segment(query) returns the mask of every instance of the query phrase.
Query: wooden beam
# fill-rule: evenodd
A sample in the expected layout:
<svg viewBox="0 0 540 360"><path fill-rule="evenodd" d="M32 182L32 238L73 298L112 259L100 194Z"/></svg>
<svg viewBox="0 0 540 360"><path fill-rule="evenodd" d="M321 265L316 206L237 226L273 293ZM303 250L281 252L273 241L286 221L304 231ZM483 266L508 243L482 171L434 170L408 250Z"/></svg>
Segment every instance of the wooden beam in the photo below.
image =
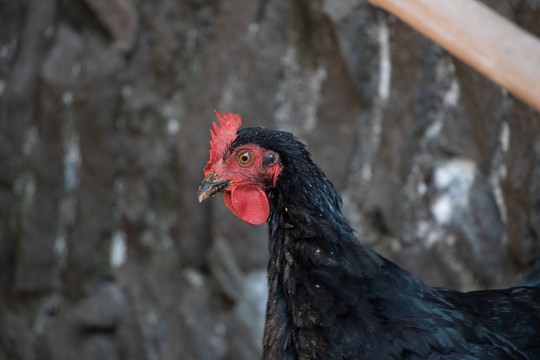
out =
<svg viewBox="0 0 540 360"><path fill-rule="evenodd" d="M369 0L373 5L383 8L396 16L455 56L463 61L514 95L540 112L540 40L522 29L484 5L474 0Z"/></svg>

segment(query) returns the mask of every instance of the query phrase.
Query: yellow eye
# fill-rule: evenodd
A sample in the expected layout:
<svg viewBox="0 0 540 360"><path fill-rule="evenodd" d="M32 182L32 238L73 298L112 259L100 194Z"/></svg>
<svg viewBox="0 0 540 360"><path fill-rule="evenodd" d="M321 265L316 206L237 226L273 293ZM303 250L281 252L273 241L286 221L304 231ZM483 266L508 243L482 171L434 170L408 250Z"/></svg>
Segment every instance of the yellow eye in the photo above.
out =
<svg viewBox="0 0 540 360"><path fill-rule="evenodd" d="M238 163L243 166L247 166L251 163L252 159L252 153L248 151L242 151L238 153L237 158Z"/></svg>

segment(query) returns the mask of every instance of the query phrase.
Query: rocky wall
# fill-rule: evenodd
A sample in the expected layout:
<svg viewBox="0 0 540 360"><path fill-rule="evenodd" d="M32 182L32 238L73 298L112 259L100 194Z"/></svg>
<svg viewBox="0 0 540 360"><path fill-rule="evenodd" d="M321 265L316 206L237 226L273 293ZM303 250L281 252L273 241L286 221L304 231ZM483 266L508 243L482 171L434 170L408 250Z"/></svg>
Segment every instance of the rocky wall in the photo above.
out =
<svg viewBox="0 0 540 360"><path fill-rule="evenodd" d="M235 218L218 198L199 205L196 193L208 155L209 130L216 109L241 113L245 126L263 126L291 131L306 142L314 158L343 195L344 209L361 241L401 265L429 284L467 290L518 285L540 254L540 115L392 16L360 0L20 0L0 3L0 290L0 360L125 359L253 359L260 356L266 294L267 226L252 227ZM540 37L540 5L536 0L490 1L484 3L535 35Z"/></svg>

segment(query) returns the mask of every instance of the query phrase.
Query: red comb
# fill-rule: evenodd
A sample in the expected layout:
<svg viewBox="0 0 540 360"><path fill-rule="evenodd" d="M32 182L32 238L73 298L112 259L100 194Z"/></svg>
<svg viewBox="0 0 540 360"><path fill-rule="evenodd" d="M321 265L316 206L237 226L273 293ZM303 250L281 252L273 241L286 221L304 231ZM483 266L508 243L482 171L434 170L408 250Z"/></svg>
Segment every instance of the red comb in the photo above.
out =
<svg viewBox="0 0 540 360"><path fill-rule="evenodd" d="M219 158L223 157L227 148L236 137L237 131L241 127L242 121L240 115L231 113L226 114L222 112L221 116L216 110L215 113L219 121L221 127L218 127L217 123L213 121L213 130L210 129L211 136L210 147L211 145L210 154L210 159L206 167L207 168L216 162Z"/></svg>

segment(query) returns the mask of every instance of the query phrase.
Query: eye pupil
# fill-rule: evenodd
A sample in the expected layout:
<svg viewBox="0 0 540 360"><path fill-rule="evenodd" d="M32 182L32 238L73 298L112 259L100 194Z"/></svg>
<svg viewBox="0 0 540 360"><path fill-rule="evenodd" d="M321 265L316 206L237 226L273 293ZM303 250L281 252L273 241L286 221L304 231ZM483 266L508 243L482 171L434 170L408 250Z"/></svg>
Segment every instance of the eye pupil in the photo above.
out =
<svg viewBox="0 0 540 360"><path fill-rule="evenodd" d="M252 159L252 155L249 151L246 151L239 153L237 158L239 163L242 165L248 165L251 163Z"/></svg>

